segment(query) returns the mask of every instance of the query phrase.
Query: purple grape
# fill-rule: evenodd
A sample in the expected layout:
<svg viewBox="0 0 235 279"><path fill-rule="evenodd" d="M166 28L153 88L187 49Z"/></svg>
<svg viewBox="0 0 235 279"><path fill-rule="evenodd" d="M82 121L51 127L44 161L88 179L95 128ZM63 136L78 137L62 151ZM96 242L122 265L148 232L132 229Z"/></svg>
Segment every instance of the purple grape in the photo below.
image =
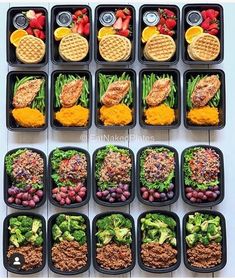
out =
<svg viewBox="0 0 235 279"><path fill-rule="evenodd" d="M124 191L123 194L127 199L130 195L130 192L128 191Z"/></svg>
<svg viewBox="0 0 235 279"><path fill-rule="evenodd" d="M146 187L141 187L141 189L140 189L142 193L148 190L147 189Z"/></svg>
<svg viewBox="0 0 235 279"><path fill-rule="evenodd" d="M149 199L150 202L153 202L154 200L154 198L151 194L148 199Z"/></svg>
<svg viewBox="0 0 235 279"><path fill-rule="evenodd" d="M33 196L33 200L36 204L37 203L40 201L40 198L36 195Z"/></svg>
<svg viewBox="0 0 235 279"><path fill-rule="evenodd" d="M117 195L114 191L112 194L111 192L111 197L114 198L118 197L117 196Z"/></svg>
<svg viewBox="0 0 235 279"><path fill-rule="evenodd" d="M121 201L124 202L126 201L126 197L123 195L121 195Z"/></svg>
<svg viewBox="0 0 235 279"><path fill-rule="evenodd" d="M123 190L126 191L130 190L129 189L129 185L128 184L124 184Z"/></svg>
<svg viewBox="0 0 235 279"><path fill-rule="evenodd" d="M165 193L161 193L160 196L163 200L166 196L166 194Z"/></svg>
<svg viewBox="0 0 235 279"><path fill-rule="evenodd" d="M219 196L220 195L220 191L218 190L216 190L215 193Z"/></svg>
<svg viewBox="0 0 235 279"><path fill-rule="evenodd" d="M167 193L167 196L170 200L171 199L174 197L174 193L175 192L171 191Z"/></svg>
<svg viewBox="0 0 235 279"><path fill-rule="evenodd" d="M32 208L36 206L35 202L32 200L31 199L28 203L28 205Z"/></svg>
<svg viewBox="0 0 235 279"><path fill-rule="evenodd" d="M8 189L8 193L10 196L14 196L15 194L15 192L13 188L12 187Z"/></svg>
<svg viewBox="0 0 235 279"><path fill-rule="evenodd" d="M121 188L117 188L116 192L119 194L122 194L123 192Z"/></svg>
<svg viewBox="0 0 235 279"><path fill-rule="evenodd" d="M161 196L159 192L155 192L153 195L155 199L160 199Z"/></svg>
<svg viewBox="0 0 235 279"><path fill-rule="evenodd" d="M41 190L37 190L36 195L41 198L43 197L43 191Z"/></svg>
<svg viewBox="0 0 235 279"><path fill-rule="evenodd" d="M111 203L115 202L115 199L112 197L110 197L109 202Z"/></svg>
<svg viewBox="0 0 235 279"><path fill-rule="evenodd" d="M108 190L104 190L102 193L102 194L105 198L108 194L109 196L109 191Z"/></svg>
<svg viewBox="0 0 235 279"><path fill-rule="evenodd" d="M29 200L28 199L29 194L28 193L24 193L22 196L22 200L25 201Z"/></svg>
<svg viewBox="0 0 235 279"><path fill-rule="evenodd" d="M103 195L102 192L97 192L96 195L98 198L102 198Z"/></svg>
<svg viewBox="0 0 235 279"><path fill-rule="evenodd" d="M21 200L17 198L16 197L15 202L18 206L19 205L21 204Z"/></svg>
<svg viewBox="0 0 235 279"><path fill-rule="evenodd" d="M14 197L9 197L8 199L8 203L13 203L15 201Z"/></svg>
<svg viewBox="0 0 235 279"><path fill-rule="evenodd" d="M168 191L172 191L174 188L174 184L172 182L169 187Z"/></svg>
<svg viewBox="0 0 235 279"><path fill-rule="evenodd" d="M29 205L29 202L24 200L22 203L22 205L26 207L27 206Z"/></svg>
<svg viewBox="0 0 235 279"><path fill-rule="evenodd" d="M111 196L109 193L105 198L107 199L105 200L109 200Z"/></svg>

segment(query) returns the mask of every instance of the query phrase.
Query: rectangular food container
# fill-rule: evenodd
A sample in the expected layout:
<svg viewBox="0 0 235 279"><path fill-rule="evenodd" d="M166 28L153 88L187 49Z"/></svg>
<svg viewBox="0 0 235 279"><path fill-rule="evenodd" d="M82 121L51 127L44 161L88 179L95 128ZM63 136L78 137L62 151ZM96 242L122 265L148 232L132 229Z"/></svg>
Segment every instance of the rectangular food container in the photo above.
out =
<svg viewBox="0 0 235 279"><path fill-rule="evenodd" d="M224 128L226 124L226 93L225 78L225 74L222 70L218 69L195 69L191 70L187 70L184 74L183 79L183 107L184 105L183 111L184 125L187 129L194 130L216 130ZM221 99L218 107L219 111L219 116L220 122L218 126L214 125L215 126L203 126L190 124L187 119L188 108L187 107L187 82L190 77L191 76L204 75L208 75L211 74L219 75L221 83L220 89L221 91Z"/></svg>
<svg viewBox="0 0 235 279"><path fill-rule="evenodd" d="M149 145L142 148L137 152L136 169L136 174L137 172L136 179L136 186L137 196L140 202L146 205L151 206L167 206L174 203L178 200L179 196L179 190L180 186L179 181L179 162L178 153L176 149L170 146L166 145ZM141 169L140 164L140 160L141 154L145 149L150 148L160 148L163 147L168 149L172 152L174 152L175 168L175 177L173 178L174 190L174 196L173 198L166 201L157 201L151 202L144 199L141 195L140 190L141 186L140 175Z"/></svg>
<svg viewBox="0 0 235 279"><path fill-rule="evenodd" d="M13 213L9 215L4 219L3 226L3 232L4 230L3 237L3 262L5 269L9 272L16 273L14 274L24 275L22 276L33 274L42 271L45 266L46 262L46 251L47 247L46 232L46 224L45 220L43 216L39 214L28 212L16 212L18 213ZM43 242L42 248L43 250L42 252L43 256L42 265L39 267L26 271L20 271L10 266L7 259L7 254L9 243L9 230L8 230L10 218L15 217L21 216L21 215L40 219L42 222Z"/></svg>
<svg viewBox="0 0 235 279"><path fill-rule="evenodd" d="M135 267L136 261L136 249L135 230L135 226L133 217L130 214L117 211L110 211L112 212L108 212L97 214L94 218L92 222L92 247L93 245L92 255L93 265L96 270L101 273L109 275L118 275L123 274L129 272ZM101 218L111 215L112 214L121 214L126 218L127 218L131 221L132 225L131 233L132 237L132 242L130 245L131 250L132 254L132 263L129 267L119 270L108 270L103 268L97 263L96 256L96 250L97 236L96 238L97 229L96 222Z"/></svg>
<svg viewBox="0 0 235 279"><path fill-rule="evenodd" d="M7 15L7 26L6 37L7 61L10 66L15 67L41 67L45 66L48 62L48 50L49 38L48 40L49 35L48 16L48 12L46 8L42 7L27 6L25 7L13 7L8 10ZM13 19L15 15L22 12L26 12L32 9L36 12L43 12L46 18L45 26L45 30L46 40L45 38L46 51L43 59L40 63L34 64L25 64L20 62L16 57L15 49L14 45L10 43L10 34L16 29L13 25Z"/></svg>
<svg viewBox="0 0 235 279"><path fill-rule="evenodd" d="M175 65L179 60L180 36L180 10L178 6L176 5L146 4L145 4L140 7L139 14L139 23L138 44L138 58L140 62L141 63L145 65L153 65L151 66L163 65L167 66L171 65ZM144 45L142 41L142 33L143 29L147 26L143 21L143 14L147 11L156 10L156 12L158 8L163 9L169 9L173 11L176 15L176 21L177 23L175 29L175 34L173 37L174 41L175 39L176 47L176 51L174 55L170 60L171 61L150 61L145 58L143 54Z"/></svg>
<svg viewBox="0 0 235 279"><path fill-rule="evenodd" d="M91 262L91 240L90 223L89 219L85 214L73 212L63 212L52 215L50 218L49 217L47 231L48 229L48 265L51 271L57 274L66 276L69 275L77 275L85 272L90 268ZM54 265L52 261L52 255L51 250L53 246L52 229L53 224L54 224L56 219L60 214L64 214L74 216L81 216L85 219L86 229L87 243L88 253L87 258L87 262L86 266L85 266L80 269L76 271L60 271L58 268L54 267Z"/></svg>
<svg viewBox="0 0 235 279"><path fill-rule="evenodd" d="M107 201L103 201L96 196L97 188L97 183L95 175L96 171L96 166L95 161L96 163L96 158L98 151L103 149L107 146L101 147L99 148L94 151L92 161L92 175L93 173L92 180L93 178L92 186L93 198L97 204L99 204L108 207L117 207L124 206L129 204L134 200L135 194L135 171L134 154L132 150L126 147L122 146L115 145L116 147L128 150L130 153L131 158L132 162L131 178L130 187L129 187L131 195L130 196L126 201L122 202L116 202L112 203Z"/></svg>
<svg viewBox="0 0 235 279"><path fill-rule="evenodd" d="M164 273L171 272L175 270L180 266L181 262L181 245L180 224L180 220L178 216L178 215L173 212L161 210L154 210L152 211L146 211L139 215L137 222L137 247L138 263L141 269L148 272L153 273ZM165 268L152 268L145 265L144 264L141 258L141 252L142 238L141 223L141 219L147 215L145 214L155 214L153 213L157 213L165 215L169 217L172 217L176 222L176 234L177 244L176 248L178 253L177 254L177 262L173 265L169 267Z"/></svg>
<svg viewBox="0 0 235 279"><path fill-rule="evenodd" d="M190 270L194 272L201 273L209 273L216 272L224 268L227 262L227 255L226 228L226 224L224 216L219 212L218 211L208 210L196 210L198 211L193 211L186 214L183 218L183 223L182 234L183 240L182 238L183 246L183 251L184 263L186 267ZM186 234L187 236L186 230L186 226L187 220L189 215L196 213L197 212L204 214L209 214L215 216L219 216L222 230L222 244L221 242L222 248L222 260L220 264L214 267L210 268L200 268L194 267L188 262L187 257L187 245L185 240Z"/></svg>
<svg viewBox="0 0 235 279"><path fill-rule="evenodd" d="M8 202L8 189L10 186L12 181L10 176L6 173L5 159L7 155L10 155L14 153L20 149L27 149L37 153L42 157L44 162L44 167L43 186L43 196L40 202L36 204L36 206L35 208L41 207L45 202L47 197L47 162L46 155L40 150L34 148L28 147L23 147L19 148L13 149L7 152L4 158L4 201L6 204L8 206L15 209L20 210L32 210L32 208L28 206L26 207L22 205L12 204ZM24 215L27 213L23 213Z"/></svg>
<svg viewBox="0 0 235 279"><path fill-rule="evenodd" d="M12 71L8 73L7 77L6 108L6 124L7 128L11 131L22 132L35 132L44 131L48 126L48 77L47 73L40 71ZM45 80L45 125L41 127L35 128L33 128L19 127L11 114L11 110L14 108L12 104L14 93L14 85L17 75L20 79L26 76L42 76Z"/></svg>
<svg viewBox="0 0 235 279"><path fill-rule="evenodd" d="M121 66L133 64L135 59L135 54L136 34L136 13L135 9L132 5L126 4L128 5L122 4L117 4L113 5L98 5L95 10L95 17L94 38L94 58L95 60L98 64L109 65ZM106 11L110 11L115 12L116 9L125 9L123 8L127 8L131 10L132 17L131 21L132 31L131 29L132 35L130 38L132 45L131 55L127 61L116 61L118 62L113 61L113 62L109 61L105 61L101 56L99 52L99 48L98 33L99 30L102 26L99 20L99 17L102 12Z"/></svg>
<svg viewBox="0 0 235 279"><path fill-rule="evenodd" d="M140 71L139 76L139 122L141 127L145 129L152 129L150 130L158 129L162 129L160 130L167 129L174 129L179 127L181 123L181 93L180 76L180 72L176 69L144 69ZM156 75L160 75L167 74L172 75L175 81L177 87L176 98L176 103L174 108L175 112L175 121L173 124L169 125L161 125L163 126L157 125L150 125L145 123L144 118L144 110L142 100L143 82L143 76L151 74L152 72Z"/></svg>
<svg viewBox="0 0 235 279"><path fill-rule="evenodd" d="M68 205L67 204L63 205L59 205L61 204L55 200L52 196L52 189L56 187L56 185L54 181L51 176L53 171L52 169L51 160L53 153L54 150L51 151L49 155L48 162L48 195L50 203L54 205L55 206L62 208L77 208L82 206L88 203L90 199L91 189L91 176L90 178L91 172L90 155L85 149L74 147L69 146L67 147L58 147L58 149L65 151L72 150L76 150L76 151L84 153L86 157L87 163L87 174L86 185L87 191L86 198L80 203L76 203Z"/></svg>
<svg viewBox="0 0 235 279"><path fill-rule="evenodd" d="M222 5L215 3L207 3L209 4L202 3L199 3L195 4L188 4L182 7L182 49L181 47L182 54L182 60L187 64L201 65L205 64L207 65L218 64L222 62L224 58L224 16L223 9ZM218 11L219 11L219 32L218 36L220 43L220 53L218 57L215 60L211 61L195 61L190 58L187 51L187 43L185 39L185 33L188 27L191 27L187 24L186 19L186 14L191 10L196 10L201 11L205 9L210 9L210 8L214 9Z"/></svg>
<svg viewBox="0 0 235 279"><path fill-rule="evenodd" d="M95 82L95 124L97 128L106 129L125 130L134 128L136 124L136 118L137 104L136 106L137 101L136 78L136 72L132 69L127 68L125 69L117 69L111 68L113 69L100 69L96 71ZM113 126L105 126L101 121L99 118L99 111L101 107L101 104L99 100L99 93L100 89L99 82L99 74L116 75L120 75L124 72L125 72L130 75L131 79L132 79L131 83L132 85L133 99L132 106L129 107L132 109L132 114L133 120L132 118L132 123L129 124L124 126L117 126L119 125Z"/></svg>
<svg viewBox="0 0 235 279"><path fill-rule="evenodd" d="M51 91L50 112L50 123L52 128L59 131L59 130L64 131L83 131L87 130L91 127L92 121L92 93L93 95L92 88L92 77L90 72L86 70L57 70L51 73ZM86 77L88 81L90 93L89 96L89 107L88 105L89 112L89 116L88 125L85 127L75 127L77 126L69 127L63 126L54 119L54 115L56 111L56 109L54 105L55 87L55 83L56 79L59 75L60 74L77 74Z"/></svg>
<svg viewBox="0 0 235 279"><path fill-rule="evenodd" d="M222 151L217 147L208 145L194 145L196 146L191 146L183 150L181 157L181 193L183 201L188 204L192 206L203 207L209 207L217 205L223 201L224 197L224 184L225 186L224 177L224 160ZM186 196L185 190L184 173L184 155L186 151L190 148L196 148L194 147L210 148L215 150L218 155L219 153L220 163L219 183L219 188L220 194L218 198L214 201L210 202L202 202L200 203L196 202L194 203L189 200Z"/></svg>
<svg viewBox="0 0 235 279"><path fill-rule="evenodd" d="M91 8L87 5L57 5L52 7L51 12L51 47L50 45L51 51L51 59L54 64L59 65L70 65L77 66L86 65L90 64L92 56L92 26L90 28L90 33L88 37L87 36L89 47L88 53L87 55L83 60L76 62L69 61L65 61L60 57L59 50L59 42L55 40L54 35L54 33L55 29L59 27L57 23L56 22L56 15L61 12L64 11L68 11L73 14L76 10L86 8L88 11L89 18L91 25L92 25L92 13Z"/></svg>

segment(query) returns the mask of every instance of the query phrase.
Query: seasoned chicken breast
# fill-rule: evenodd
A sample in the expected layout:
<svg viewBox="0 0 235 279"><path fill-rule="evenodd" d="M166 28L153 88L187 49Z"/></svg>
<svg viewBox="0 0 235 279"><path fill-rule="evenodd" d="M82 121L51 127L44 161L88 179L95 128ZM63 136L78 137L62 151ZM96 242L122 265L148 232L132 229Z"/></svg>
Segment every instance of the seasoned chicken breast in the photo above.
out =
<svg viewBox="0 0 235 279"><path fill-rule="evenodd" d="M60 102L63 107L70 107L74 106L81 95L82 94L83 84L83 80L81 79L77 79L79 80L75 80L68 83L63 86L62 91L60 97Z"/></svg>
<svg viewBox="0 0 235 279"><path fill-rule="evenodd" d="M110 107L111 106L119 104L124 97L125 97L129 90L131 85L131 81L127 80L123 80L121 81L116 81L110 84L101 99L101 102L105 105Z"/></svg>
<svg viewBox="0 0 235 279"><path fill-rule="evenodd" d="M171 80L167 78L163 78L156 81L154 83L151 90L147 96L146 99L147 104L150 106L156 106L162 103L168 96L171 90Z"/></svg>
<svg viewBox="0 0 235 279"><path fill-rule="evenodd" d="M211 75L200 80L196 85L192 93L191 97L191 101L194 107L202 107L206 105L215 95L218 90L219 90L221 83L219 79L216 75Z"/></svg>
<svg viewBox="0 0 235 279"><path fill-rule="evenodd" d="M32 102L38 93L40 89L41 85L43 81L42 79L34 79L36 80L31 80L26 82L19 86L13 98L13 106L16 108L23 108L29 106Z"/></svg>

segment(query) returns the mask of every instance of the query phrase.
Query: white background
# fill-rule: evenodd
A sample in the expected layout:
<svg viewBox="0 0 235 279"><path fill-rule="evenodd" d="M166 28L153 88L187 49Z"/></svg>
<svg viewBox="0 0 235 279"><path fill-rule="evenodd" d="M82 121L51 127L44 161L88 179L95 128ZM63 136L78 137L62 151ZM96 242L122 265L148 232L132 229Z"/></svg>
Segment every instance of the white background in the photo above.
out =
<svg viewBox="0 0 235 279"><path fill-rule="evenodd" d="M230 277L235 276L235 244L234 237L235 233L234 204L235 197L234 184L234 162L235 146L233 137L235 128L234 105L234 73L235 55L234 46L235 42L234 37L234 26L235 4L223 4L224 8L225 28L225 58L222 64L213 66L213 68L220 68L224 70L226 75L226 91L227 121L226 126L223 130L217 131L190 131L185 129L182 124L179 129L174 130L158 131L150 131L141 129L138 124L134 129L127 131L117 131L113 130L107 131L97 129L93 124L89 132L62 132L54 131L49 127L46 131L39 133L23 133L11 132L7 130L5 125L6 89L6 76L9 71L18 69L9 67L6 61L6 44L5 40L6 24L6 14L9 7L27 5L36 5L28 2L24 4L19 3L0 3L0 32L1 36L0 47L0 140L0 179L1 183L0 200L1 204L0 217L0 225L6 215L16 211L4 205L3 196L3 177L2 173L4 156L7 151L17 147L33 147L41 149L48 155L52 149L56 147L72 145L88 149L91 155L95 149L108 143L112 143L130 147L136 153L143 146L150 144L167 144L176 148L180 155L183 149L191 145L200 144L209 144L217 146L223 150L225 162L225 200L219 205L212 208L221 212L225 215L227 222L227 226L228 258L227 265L222 271L212 274L203 275L194 273L187 270L182 261L181 265L177 271L159 276L160 277ZM75 211L81 212L87 214L91 221L97 213L108 211L109 209L98 205L91 199L89 204ZM140 213L144 211L157 208L148 207L140 204L136 198L131 205L120 208L118 210L131 213L136 220ZM196 208L186 205L180 197L175 204L161 209L171 210L177 213L181 220L185 213ZM52 214L62 211L46 202L43 207L32 211L42 214L47 220ZM133 271L122 277L159 277L155 274L152 274L141 271L137 264ZM2 263L2 241L0 241L0 277L13 277L17 275L6 272ZM59 276L49 271L47 265L43 271L33 276L36 277L57 277ZM95 271L91 265L91 270L78 277L103 277L105 276ZM72 4L77 2L77 4L85 3L91 5L94 20L94 8L98 3L89 3L80 0L78 1L64 1L64 3ZM93 62L83 68L91 70L93 77L93 87L94 85L94 72L99 67ZM50 63L42 69L49 74L59 68ZM174 68L180 70L182 76L184 71L190 68L182 63L181 59L180 61ZM136 69L137 75L142 66L136 61L134 65L129 67ZM50 9L54 4L42 3L42 6L47 7L50 16ZM137 16L138 18L138 9L141 4L135 4ZM156 3L168 3L168 1L153 1ZM0 237L2 240L2 224L0 226ZM116 0L109 2L114 3L122 3ZM180 9L184 3L178 3ZM74 69L83 69L80 67L74 67ZM63 69L71 69L68 67L63 67ZM205 66L200 68L211 68ZM129 3L133 5L134 1ZM106 0L99 3L107 2Z"/></svg>

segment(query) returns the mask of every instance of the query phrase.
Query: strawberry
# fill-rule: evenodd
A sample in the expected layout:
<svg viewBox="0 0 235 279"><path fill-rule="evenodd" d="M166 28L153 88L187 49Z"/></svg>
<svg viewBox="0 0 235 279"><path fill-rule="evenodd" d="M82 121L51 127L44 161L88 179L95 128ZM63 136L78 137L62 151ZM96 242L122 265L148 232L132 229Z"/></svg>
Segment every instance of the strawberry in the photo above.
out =
<svg viewBox="0 0 235 279"><path fill-rule="evenodd" d="M90 23L88 23L90 22L86 23L83 30L83 34L87 36L90 34Z"/></svg>
<svg viewBox="0 0 235 279"><path fill-rule="evenodd" d="M161 33L159 34L167 34L166 30L165 25L159 25L157 27L159 32Z"/></svg>
<svg viewBox="0 0 235 279"><path fill-rule="evenodd" d="M40 33L42 32L38 29L34 29L33 32L35 37L40 38Z"/></svg>
<svg viewBox="0 0 235 279"><path fill-rule="evenodd" d="M207 32L212 35L217 35L219 31L218 29L212 29Z"/></svg>
<svg viewBox="0 0 235 279"><path fill-rule="evenodd" d="M202 22L201 26L204 30L208 30L208 29L210 25L210 20L211 22L210 18L207 18Z"/></svg>
<svg viewBox="0 0 235 279"><path fill-rule="evenodd" d="M116 15L117 18L119 18L119 17L123 19L127 18L126 17L126 15L123 10L119 9L120 10L117 10L115 15Z"/></svg>
<svg viewBox="0 0 235 279"><path fill-rule="evenodd" d="M169 19L166 19L166 25L171 31L176 25L176 20L171 18L167 18Z"/></svg>
<svg viewBox="0 0 235 279"><path fill-rule="evenodd" d="M29 25L31 28L42 29L43 28L41 24L40 23L37 18L34 18L29 21Z"/></svg>
<svg viewBox="0 0 235 279"><path fill-rule="evenodd" d="M81 36L83 34L84 28L84 27L82 23L78 23L80 24L77 24L77 34L78 32Z"/></svg>
<svg viewBox="0 0 235 279"><path fill-rule="evenodd" d="M219 12L215 10L214 14L215 16L215 18L217 18L219 14Z"/></svg>
<svg viewBox="0 0 235 279"><path fill-rule="evenodd" d="M87 24L89 21L89 19L87 15L83 15L83 24Z"/></svg>
<svg viewBox="0 0 235 279"><path fill-rule="evenodd" d="M44 14L40 12L38 13L37 14L36 12L35 17L38 18Z"/></svg>
<svg viewBox="0 0 235 279"><path fill-rule="evenodd" d="M83 15L82 10L78 10L77 11L76 10L74 14L77 18Z"/></svg>
<svg viewBox="0 0 235 279"><path fill-rule="evenodd" d="M176 33L175 32L174 30L169 30L171 31L167 31L167 35L172 36Z"/></svg>
<svg viewBox="0 0 235 279"><path fill-rule="evenodd" d="M72 17L73 21L77 21L77 18L73 13Z"/></svg>
<svg viewBox="0 0 235 279"><path fill-rule="evenodd" d="M131 15L131 11L127 8L124 8L123 11L125 14L130 16Z"/></svg>
<svg viewBox="0 0 235 279"><path fill-rule="evenodd" d="M116 34L121 36L128 37L130 34L131 33L129 29L125 29L127 30L119 30Z"/></svg>
<svg viewBox="0 0 235 279"><path fill-rule="evenodd" d="M39 38L43 40L45 40L46 37L44 32L41 30L40 29L40 33Z"/></svg>
<svg viewBox="0 0 235 279"><path fill-rule="evenodd" d="M215 19L216 18L215 15L215 10L213 9L208 9L206 12L207 17L209 17L211 19Z"/></svg>
<svg viewBox="0 0 235 279"><path fill-rule="evenodd" d="M71 28L72 33L78 33L78 29L77 26L78 28L77 24L73 24Z"/></svg>
<svg viewBox="0 0 235 279"><path fill-rule="evenodd" d="M219 29L218 25L219 24L215 22L211 24L210 23L208 30L217 29Z"/></svg>
<svg viewBox="0 0 235 279"><path fill-rule="evenodd" d="M161 25L165 24L166 23L166 19L162 17L161 16L159 23Z"/></svg>
<svg viewBox="0 0 235 279"><path fill-rule="evenodd" d="M84 8L80 11L82 11L82 14L87 14L87 8Z"/></svg>
<svg viewBox="0 0 235 279"><path fill-rule="evenodd" d="M168 9L165 9L163 10L165 14L166 14L168 18L175 17L175 13Z"/></svg>
<svg viewBox="0 0 235 279"><path fill-rule="evenodd" d="M207 17L207 13L206 10L203 10L201 13L203 19L204 21Z"/></svg>
<svg viewBox="0 0 235 279"><path fill-rule="evenodd" d="M26 30L26 31L29 35L33 35L34 33L32 28L30 27L29 26Z"/></svg>
<svg viewBox="0 0 235 279"><path fill-rule="evenodd" d="M118 18L115 23L114 22L113 28L117 30L121 30L122 28L123 23L122 18Z"/></svg>
<svg viewBox="0 0 235 279"><path fill-rule="evenodd" d="M41 27L42 30L45 25L45 19L46 19L44 15L41 15L41 16L37 18L37 19L39 23L42 27L42 29Z"/></svg>
<svg viewBox="0 0 235 279"><path fill-rule="evenodd" d="M126 16L126 18L123 22L122 26L122 30L127 30L129 28L129 24L131 19L131 16Z"/></svg>

